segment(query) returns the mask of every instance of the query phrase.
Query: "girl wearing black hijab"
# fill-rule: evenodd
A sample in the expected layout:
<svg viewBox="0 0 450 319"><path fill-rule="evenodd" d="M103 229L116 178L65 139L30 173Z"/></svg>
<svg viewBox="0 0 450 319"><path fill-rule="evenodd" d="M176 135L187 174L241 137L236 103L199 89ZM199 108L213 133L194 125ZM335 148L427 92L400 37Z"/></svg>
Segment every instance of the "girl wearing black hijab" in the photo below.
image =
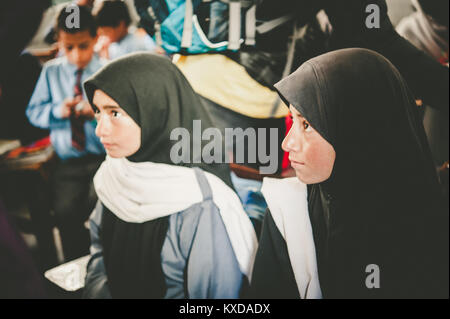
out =
<svg viewBox="0 0 450 319"><path fill-rule="evenodd" d="M85 297L92 298L111 297L116 298L238 298L243 288L250 277L256 245L256 236L237 196L228 185L230 177L228 168L221 164L194 164L174 165L171 159L171 150L175 142L171 140L172 131L181 128L192 134L194 120L200 120L203 127L212 127L211 122L201 103L180 71L167 59L153 55L140 53L124 57L106 66L85 83L85 89L98 121L96 132L107 151L108 156L93 179L99 202L90 219L91 243L91 258L88 265L85 290ZM193 139L193 148L200 147L202 142ZM195 157L190 163L200 163Z"/></svg>
<svg viewBox="0 0 450 319"><path fill-rule="evenodd" d="M270 210L265 219L252 277L251 291L254 298L418 298L448 297L448 213L445 209L436 174L414 99L400 74L390 62L377 53L362 49L346 49L325 54L307 62L291 75L276 85L280 95L291 110L295 124L283 143L284 150L290 153L290 158L299 180L266 180L263 189Z"/></svg>

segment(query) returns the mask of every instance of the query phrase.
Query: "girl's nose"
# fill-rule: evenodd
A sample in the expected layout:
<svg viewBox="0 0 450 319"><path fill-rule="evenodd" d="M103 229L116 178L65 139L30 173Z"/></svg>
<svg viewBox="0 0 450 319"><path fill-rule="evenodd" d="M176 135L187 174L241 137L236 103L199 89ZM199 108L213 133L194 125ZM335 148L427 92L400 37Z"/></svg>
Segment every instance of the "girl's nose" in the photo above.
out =
<svg viewBox="0 0 450 319"><path fill-rule="evenodd" d="M294 151L298 151L298 148L296 144L300 141L299 140L295 135L296 135L295 132L294 127L292 127L283 141L282 145L282 149L286 152L289 153Z"/></svg>
<svg viewBox="0 0 450 319"><path fill-rule="evenodd" d="M96 134L99 138L106 137L109 135L110 131L110 123L108 123L108 120L106 116L99 116L97 120L97 126L95 132Z"/></svg>

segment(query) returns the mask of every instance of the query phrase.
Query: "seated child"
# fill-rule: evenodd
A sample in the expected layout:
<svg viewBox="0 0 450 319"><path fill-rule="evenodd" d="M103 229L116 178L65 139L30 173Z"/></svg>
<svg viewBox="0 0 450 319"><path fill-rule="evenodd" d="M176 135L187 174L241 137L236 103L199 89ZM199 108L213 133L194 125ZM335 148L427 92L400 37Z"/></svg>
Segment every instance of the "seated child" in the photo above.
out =
<svg viewBox="0 0 450 319"><path fill-rule="evenodd" d="M279 180L265 179L261 190L270 208L265 217L252 277L250 298L259 299L283 298L287 299L298 298L355 299L444 298L448 295L448 212L440 189L414 97L397 69L383 56L372 51L357 48L334 51L309 60L292 74L275 85L282 99L290 108L293 119L293 125L282 145L289 157L297 178Z"/></svg>
<svg viewBox="0 0 450 319"><path fill-rule="evenodd" d="M100 55L105 58L112 60L132 52L143 51L154 52L156 48L156 45L151 37L146 34L139 36L135 34L129 33L128 29L131 22L131 18L126 4L122 1L103 1L95 11L94 15L95 15L99 28L100 41Z"/></svg>
<svg viewBox="0 0 450 319"><path fill-rule="evenodd" d="M82 88L83 81L99 69L102 65L99 58L94 55L94 49L97 39L97 29L95 21L89 10L84 7L78 7L80 16L79 27L75 28L67 23L73 14L73 10L63 9L57 18L56 29L58 37L58 45L65 52L64 56L51 61L45 64L26 111L27 117L34 126L50 130L51 142L60 160L55 169L52 186L53 192L53 208L63 244L63 249L66 261L88 253L89 243L89 234L83 225L96 202L95 192L91 191L92 178L104 158L104 148L95 134L95 125L94 114L89 104L86 100Z"/></svg>
<svg viewBox="0 0 450 319"><path fill-rule="evenodd" d="M173 151L176 144L170 137L181 128L185 132L194 132L194 120L198 120L206 127L212 127L212 123L200 100L182 74L170 60L153 54L139 53L117 59L98 72L85 83L86 93L98 119L97 134L105 147L108 156L95 176L94 183L99 202L90 219L91 244L91 257L87 267L86 284L83 293L85 298L164 298L169 299L238 298L247 288L257 244L257 239L251 223L231 185L230 172L227 164L202 162L193 151L186 162L178 162ZM195 138L191 140L194 149L200 149L207 144Z"/></svg>

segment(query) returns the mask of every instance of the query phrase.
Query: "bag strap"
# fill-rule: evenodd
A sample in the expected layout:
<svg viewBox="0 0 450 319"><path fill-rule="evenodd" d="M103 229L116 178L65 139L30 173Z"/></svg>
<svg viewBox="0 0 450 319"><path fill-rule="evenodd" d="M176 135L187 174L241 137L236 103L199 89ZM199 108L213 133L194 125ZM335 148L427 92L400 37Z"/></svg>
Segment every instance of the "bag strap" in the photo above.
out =
<svg viewBox="0 0 450 319"><path fill-rule="evenodd" d="M228 33L229 37L228 42L228 49L232 51L239 50L240 46L241 34L241 4L240 0L229 0L229 28Z"/></svg>
<svg viewBox="0 0 450 319"><path fill-rule="evenodd" d="M198 183L203 195L203 201L212 200L213 200L213 193L209 183L206 176L205 172L201 169L197 167L192 168L194 169Z"/></svg>
<svg viewBox="0 0 450 319"><path fill-rule="evenodd" d="M161 47L163 46L163 42L161 34L161 23L158 18L157 18L152 6L151 5L147 7L147 12L151 19L153 19L154 22L155 38L157 46Z"/></svg>
<svg viewBox="0 0 450 319"><path fill-rule="evenodd" d="M269 21L263 23L257 27L256 26L256 31L261 34L263 34L271 31L279 26L286 23L295 18L296 15L292 13Z"/></svg>
<svg viewBox="0 0 450 319"><path fill-rule="evenodd" d="M262 34L267 33L271 31L279 26L286 23L295 18L295 14L291 14L280 17L263 23L257 27L256 12L257 5L255 4L247 11L246 16L246 35L245 44L249 46L254 46L256 43L256 33Z"/></svg>
<svg viewBox="0 0 450 319"><path fill-rule="evenodd" d="M192 0L186 0L185 5L186 6L182 37L181 46L181 48L185 48L186 49L190 47L191 47L192 43L193 25L193 16L194 12L193 8L193 4Z"/></svg>
<svg viewBox="0 0 450 319"><path fill-rule="evenodd" d="M254 5L247 11L246 16L246 35L245 44L249 46L253 46L256 45L256 5Z"/></svg>

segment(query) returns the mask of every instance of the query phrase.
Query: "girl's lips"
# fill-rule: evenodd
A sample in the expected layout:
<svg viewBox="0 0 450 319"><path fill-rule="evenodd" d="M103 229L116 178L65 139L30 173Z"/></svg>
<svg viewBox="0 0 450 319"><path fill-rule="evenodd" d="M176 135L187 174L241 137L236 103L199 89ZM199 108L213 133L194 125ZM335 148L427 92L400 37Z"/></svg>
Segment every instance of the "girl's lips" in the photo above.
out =
<svg viewBox="0 0 450 319"><path fill-rule="evenodd" d="M301 169L306 165L296 162L291 162L291 167L295 169Z"/></svg>
<svg viewBox="0 0 450 319"><path fill-rule="evenodd" d="M290 159L289 159L291 163L291 164L300 165L305 165L305 163L300 162Z"/></svg>
<svg viewBox="0 0 450 319"><path fill-rule="evenodd" d="M114 146L114 144L106 143L102 143L105 148L110 148Z"/></svg>

